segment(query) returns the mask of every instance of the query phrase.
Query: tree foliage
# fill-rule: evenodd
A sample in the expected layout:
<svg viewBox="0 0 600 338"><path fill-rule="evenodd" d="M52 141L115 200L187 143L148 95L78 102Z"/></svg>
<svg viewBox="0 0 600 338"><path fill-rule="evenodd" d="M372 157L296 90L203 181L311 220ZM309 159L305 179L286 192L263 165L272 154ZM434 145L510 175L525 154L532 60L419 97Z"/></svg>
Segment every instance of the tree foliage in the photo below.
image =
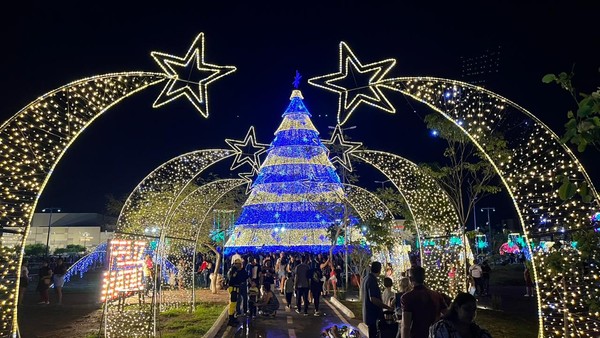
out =
<svg viewBox="0 0 600 338"><path fill-rule="evenodd" d="M500 192L501 188L495 179L496 175L495 169L476 146L472 143L468 136L453 123L437 113L426 115L425 120L429 129L436 130L439 136L447 142L447 146L444 151L445 164L422 164L421 168L429 175L435 179L446 192L458 215L459 220L464 227L476 203L487 196ZM487 135L485 140L480 140L485 152L492 158L501 161L509 156L506 142L501 134L495 132Z"/></svg>
<svg viewBox="0 0 600 338"><path fill-rule="evenodd" d="M555 83L568 92L574 101L576 109L567 111L567 122L565 125L565 132L561 139L562 142L574 144L577 148L579 152L584 152L588 146L594 146L598 151L600 144L600 86L595 92L587 93L579 92L573 85L572 81L574 76L573 69L569 74L562 72L557 75L553 74L547 74L541 79L545 83Z"/></svg>
<svg viewBox="0 0 600 338"><path fill-rule="evenodd" d="M86 251L87 250L85 246L76 244L68 244L66 247L62 248L58 248L54 250L54 254L57 255L68 253L82 253Z"/></svg>
<svg viewBox="0 0 600 338"><path fill-rule="evenodd" d="M47 248L46 244L36 243L34 244L29 244L25 245L24 251L26 256L40 256L45 255Z"/></svg>

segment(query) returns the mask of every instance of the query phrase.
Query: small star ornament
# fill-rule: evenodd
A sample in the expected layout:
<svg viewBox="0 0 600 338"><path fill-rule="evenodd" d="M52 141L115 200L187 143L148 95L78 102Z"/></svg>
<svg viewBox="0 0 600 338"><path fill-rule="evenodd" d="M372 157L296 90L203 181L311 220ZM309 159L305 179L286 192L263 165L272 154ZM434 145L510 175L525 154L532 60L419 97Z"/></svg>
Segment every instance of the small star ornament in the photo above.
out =
<svg viewBox="0 0 600 338"><path fill-rule="evenodd" d="M345 124L355 110L359 107L362 102L390 113L395 113L395 109L381 91L381 87L387 87L379 84L394 66L397 60L393 59L388 59L373 63L363 65L354 54L350 48L346 43L341 42L340 47L339 72L315 77L308 80L310 84L339 94L339 101L337 119L339 125ZM349 78L359 80L350 87L344 84L349 82ZM368 90L360 90L364 88L368 88Z"/></svg>
<svg viewBox="0 0 600 338"><path fill-rule="evenodd" d="M254 171L258 171L260 164L260 157L267 149L268 145L259 143L256 140L255 131L253 126L251 126L243 140L226 139L225 142L234 150L235 154L234 162L233 162L229 170L233 170L245 164L249 164ZM246 148L251 147L253 151L248 152Z"/></svg>
<svg viewBox="0 0 600 338"><path fill-rule="evenodd" d="M208 85L224 76L228 75L236 70L236 66L222 66L206 63L204 59L204 33L200 33L193 42L188 51L184 57L180 57L160 52L152 52L151 55L164 72L168 79L167 83L152 106L156 108L166 104L184 95L200 113L203 117L207 118L209 114L208 96L207 93ZM193 74L195 80L189 80Z"/></svg>
<svg viewBox="0 0 600 338"><path fill-rule="evenodd" d="M350 158L351 153L357 150L362 146L362 142L354 142L346 141L343 134L342 130L341 125L337 124L331 136L330 140L323 140L322 142L327 146L331 154L333 154L333 156L329 158L332 163L337 163L342 166L349 171L352 172L353 170Z"/></svg>

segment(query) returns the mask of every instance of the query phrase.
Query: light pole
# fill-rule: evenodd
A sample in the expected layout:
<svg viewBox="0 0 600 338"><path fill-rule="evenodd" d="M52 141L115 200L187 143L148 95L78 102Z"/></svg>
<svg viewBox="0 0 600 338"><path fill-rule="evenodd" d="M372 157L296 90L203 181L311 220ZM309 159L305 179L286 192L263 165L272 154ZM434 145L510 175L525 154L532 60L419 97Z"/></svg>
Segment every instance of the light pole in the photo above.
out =
<svg viewBox="0 0 600 338"><path fill-rule="evenodd" d="M49 254L49 242L50 236L51 224L52 216L53 212L61 212L61 209L59 208L46 208L42 209L42 212L47 212L51 213L49 215L48 228L46 246L46 252L45 257L48 258Z"/></svg>
<svg viewBox="0 0 600 338"><path fill-rule="evenodd" d="M488 225L489 235L489 241L490 245L489 247L491 252L493 249L493 240L491 228L490 213L490 211L495 212L495 208L493 207L484 207L486 208L481 208L482 213L485 209L487 212Z"/></svg>
<svg viewBox="0 0 600 338"><path fill-rule="evenodd" d="M388 180L382 181L374 181L374 183L376 183L381 184L381 188L384 189L384 184L388 182L392 182L391 181L389 178Z"/></svg>
<svg viewBox="0 0 600 338"><path fill-rule="evenodd" d="M346 204L346 199L343 195L344 208L343 223L345 233L344 234L344 249L345 253L344 257L345 273L345 278L344 285L347 291L348 289L348 256L347 241L347 237L348 233L347 232L348 228L347 223L348 221L347 216L347 211L348 207ZM344 138L343 131L355 129L358 127L356 126L352 126L343 128L339 126L328 126L329 129L335 130L336 128L340 128L340 135L342 139ZM341 171L342 169L342 184L346 184L346 168L342 166Z"/></svg>

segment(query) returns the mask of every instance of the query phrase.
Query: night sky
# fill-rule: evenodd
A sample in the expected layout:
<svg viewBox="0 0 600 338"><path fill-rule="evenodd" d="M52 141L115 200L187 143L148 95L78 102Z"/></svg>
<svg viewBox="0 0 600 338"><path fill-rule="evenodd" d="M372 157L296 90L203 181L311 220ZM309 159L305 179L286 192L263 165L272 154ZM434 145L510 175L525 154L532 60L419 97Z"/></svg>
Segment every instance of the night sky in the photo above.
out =
<svg viewBox="0 0 600 338"><path fill-rule="evenodd" d="M565 2L546 4L510 4L506 1L481 1L468 6L454 2L407 4L403 1L372 1L366 6L360 1L281 1L274 5L263 1L243 2L219 1L205 6L203 1L170 7L171 2L131 4L106 1L79 1L70 7L60 2L12 2L13 10L3 10L0 21L3 47L0 55L2 96L0 118L4 121L41 95L72 81L94 75L125 71L161 71L150 56L150 51L160 51L183 57L198 32L206 33L206 62L222 65L236 65L238 71L209 85L210 115L206 120L185 100L181 99L157 109L150 107L164 85L157 85L124 101L104 114L82 133L58 165L37 207L60 207L69 212L104 212L105 194L126 195L152 170L175 156L198 149L227 148L224 138L242 139L250 126L255 125L259 142L270 143L287 105L295 71L299 70L304 79L337 71L339 41L347 42L363 64L390 58L397 59L397 65L388 76L431 76L460 79L460 57L478 55L486 49L501 47L501 61L498 74L486 87L528 109L558 133L562 135L567 110L574 105L568 94L557 86L542 84L543 74L569 71L575 63L575 87L589 93L600 84L600 30L596 21L600 5ZM394 115L361 106L345 126L358 126L347 133L355 140L364 142L369 149L392 151L418 163L441 160L442 141L431 137L421 119L431 111L395 93L387 95L399 111ZM335 122L337 95L304 83L301 89L316 126L324 137ZM599 153L591 148L581 159L595 183L600 184L599 166L593 162ZM497 218L509 218L514 214L509 203L497 198L486 201L486 205L498 207ZM360 167L361 185L375 189L374 180L386 180L370 169Z"/></svg>

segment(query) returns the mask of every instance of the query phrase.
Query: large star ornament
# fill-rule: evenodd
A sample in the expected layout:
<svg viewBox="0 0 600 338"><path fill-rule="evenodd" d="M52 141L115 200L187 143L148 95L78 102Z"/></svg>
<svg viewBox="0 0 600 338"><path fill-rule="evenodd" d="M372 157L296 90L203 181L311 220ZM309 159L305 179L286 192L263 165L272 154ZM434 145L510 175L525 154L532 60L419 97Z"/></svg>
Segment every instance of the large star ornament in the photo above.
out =
<svg viewBox="0 0 600 338"><path fill-rule="evenodd" d="M322 140L323 144L327 145L329 150L334 155L329 159L333 163L337 163L345 168L352 173L353 170L352 165L350 159L350 155L353 151L357 150L362 146L362 142L351 142L344 139L343 131L340 124L337 124L335 129L331 136L330 140Z"/></svg>
<svg viewBox="0 0 600 338"><path fill-rule="evenodd" d="M209 116L209 109L207 91L208 85L222 77L236 71L236 66L222 66L206 63L204 59L204 33L200 33L196 38L183 58L160 52L151 52L151 55L165 73L168 79L167 83L153 105L154 108L159 107L172 101L184 95L205 118ZM197 77L193 80L189 80L192 74Z"/></svg>
<svg viewBox="0 0 600 338"><path fill-rule="evenodd" d="M339 72L315 77L308 80L310 84L339 94L339 101L337 119L338 125L343 125L350 117L353 112L361 103L365 103L390 113L395 113L395 109L390 103L381 90L379 84L396 63L396 59L388 59L373 63L364 65L360 62L346 43L341 42L340 47ZM348 77L357 78L361 81L350 88L344 87L343 83L348 81ZM368 88L368 94L363 93L363 88Z"/></svg>
<svg viewBox="0 0 600 338"><path fill-rule="evenodd" d="M235 157L230 169L233 170L245 164L249 164L254 171L258 171L260 164L260 157L267 149L268 145L259 143L256 140L255 132L253 126L251 126L243 141L238 140L228 139L224 140L235 152ZM246 150L249 146L253 151L249 152Z"/></svg>

